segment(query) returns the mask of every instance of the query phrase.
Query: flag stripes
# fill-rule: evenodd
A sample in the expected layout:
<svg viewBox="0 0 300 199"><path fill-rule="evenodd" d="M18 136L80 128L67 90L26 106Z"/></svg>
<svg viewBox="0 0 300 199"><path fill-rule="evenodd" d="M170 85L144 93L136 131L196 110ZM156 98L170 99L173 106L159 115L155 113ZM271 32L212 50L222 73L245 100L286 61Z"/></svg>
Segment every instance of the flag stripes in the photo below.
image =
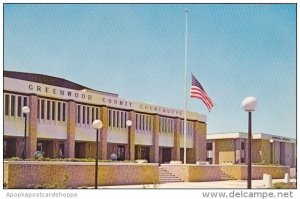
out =
<svg viewBox="0 0 300 199"><path fill-rule="evenodd" d="M214 104L213 100L209 97L202 86L199 82L192 73L192 84L190 93L190 97L197 98L203 101L203 102L206 106L209 111L210 111Z"/></svg>

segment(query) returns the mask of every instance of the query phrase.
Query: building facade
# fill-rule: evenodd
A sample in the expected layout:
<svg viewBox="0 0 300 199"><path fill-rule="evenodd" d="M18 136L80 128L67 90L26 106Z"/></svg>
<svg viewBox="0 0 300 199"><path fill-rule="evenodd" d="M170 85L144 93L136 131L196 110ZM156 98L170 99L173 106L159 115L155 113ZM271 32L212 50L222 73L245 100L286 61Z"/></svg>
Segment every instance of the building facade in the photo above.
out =
<svg viewBox="0 0 300 199"><path fill-rule="evenodd" d="M293 167L295 167L296 163L296 139L260 133L253 133L251 156L253 164L268 164L283 165ZM248 160L248 134L246 133L236 132L238 133L207 134L207 161L211 164L246 164Z"/></svg>
<svg viewBox="0 0 300 199"><path fill-rule="evenodd" d="M112 153L117 154L119 160L125 160L146 159L150 162L162 163L174 160L183 160L183 110L174 109L146 103L123 99L116 94L98 91L94 90L64 79L40 74L4 71L4 158L17 156L21 157L24 150L25 119L22 112L22 107L27 106L31 109L27 120L27 141L26 157L33 158L36 151L42 151L46 157L54 158L59 157L61 152L65 157L74 158L94 158L96 147L96 130L92 128L92 123L95 119L99 119L103 122L103 126L100 130L99 153L99 159L105 160L110 158ZM187 163L193 163L206 160L206 116L191 112L187 112ZM132 127L125 126L127 119L132 121Z"/></svg>

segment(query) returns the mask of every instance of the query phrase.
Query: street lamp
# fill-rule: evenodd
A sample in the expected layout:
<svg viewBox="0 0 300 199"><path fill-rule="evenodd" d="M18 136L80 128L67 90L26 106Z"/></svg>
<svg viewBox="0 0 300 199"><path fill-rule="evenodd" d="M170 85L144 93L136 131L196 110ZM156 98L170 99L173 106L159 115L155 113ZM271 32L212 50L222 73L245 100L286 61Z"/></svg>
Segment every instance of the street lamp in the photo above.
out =
<svg viewBox="0 0 300 199"><path fill-rule="evenodd" d="M255 111L256 109L257 102L256 98L252 97L247 97L243 100L242 105L242 106L247 113L248 111L248 166L247 187L249 189L251 189L251 163L252 165L251 158L251 148L252 134L251 129L252 131L251 120L251 112Z"/></svg>
<svg viewBox="0 0 300 199"><path fill-rule="evenodd" d="M26 155L27 151L26 153L27 146L26 142L27 132L27 115L30 111L30 108L28 106L24 106L23 108L22 106L22 111L25 118L25 122L24 137L24 147L23 151L22 156L24 160L26 159Z"/></svg>
<svg viewBox="0 0 300 199"><path fill-rule="evenodd" d="M274 140L272 139L270 139L271 155L271 164L273 164L273 158L274 160L273 153L273 146Z"/></svg>
<svg viewBox="0 0 300 199"><path fill-rule="evenodd" d="M129 153L129 162L131 160L130 155L130 146L131 148L130 141L131 143L130 136L130 129L132 125L132 121L131 120L127 120L126 123L127 128L128 126L128 145L129 151L128 149Z"/></svg>
<svg viewBox="0 0 300 199"><path fill-rule="evenodd" d="M97 129L96 130L96 157L95 172L95 189L99 188L98 187L98 139L99 129L101 129L103 125L102 121L100 120L94 120L93 123L93 128Z"/></svg>

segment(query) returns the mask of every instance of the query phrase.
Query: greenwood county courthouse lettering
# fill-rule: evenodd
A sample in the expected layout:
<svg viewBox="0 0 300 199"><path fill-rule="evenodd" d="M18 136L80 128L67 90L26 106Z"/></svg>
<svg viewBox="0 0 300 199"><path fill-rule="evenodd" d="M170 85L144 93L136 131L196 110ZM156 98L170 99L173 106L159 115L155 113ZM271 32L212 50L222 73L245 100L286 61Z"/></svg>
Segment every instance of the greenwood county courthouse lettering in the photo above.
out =
<svg viewBox="0 0 300 199"><path fill-rule="evenodd" d="M99 119L103 122L103 126L100 130L99 159L109 159L112 153L117 154L119 160L125 160L146 159L150 162L162 163L174 160L183 160L183 110L174 109L146 103L123 99L116 94L94 90L64 79L40 74L4 71L4 158L16 156L21 157L24 146L24 135L25 121L22 111L22 106L28 106L30 110L27 121L27 156L32 158L37 150L42 151L46 157L54 158L59 157L61 151L65 157L89 158L95 156L96 144L96 130L92 128L92 123L95 119ZM187 163L193 163L206 160L206 116L191 112L187 112ZM127 119L132 121L132 127L125 126Z"/></svg>

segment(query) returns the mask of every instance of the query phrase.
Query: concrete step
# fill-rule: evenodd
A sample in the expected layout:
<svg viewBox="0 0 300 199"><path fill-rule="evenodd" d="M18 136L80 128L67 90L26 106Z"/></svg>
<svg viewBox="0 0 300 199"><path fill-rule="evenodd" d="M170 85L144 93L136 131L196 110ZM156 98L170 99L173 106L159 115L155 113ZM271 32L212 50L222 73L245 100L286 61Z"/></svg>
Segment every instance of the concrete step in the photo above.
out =
<svg viewBox="0 0 300 199"><path fill-rule="evenodd" d="M221 170L220 176L221 174L221 180L235 180L237 179L232 176L222 171Z"/></svg>
<svg viewBox="0 0 300 199"><path fill-rule="evenodd" d="M159 179L160 183L173 182L183 182L183 180L182 180L178 177L165 169L161 167L159 167Z"/></svg>

